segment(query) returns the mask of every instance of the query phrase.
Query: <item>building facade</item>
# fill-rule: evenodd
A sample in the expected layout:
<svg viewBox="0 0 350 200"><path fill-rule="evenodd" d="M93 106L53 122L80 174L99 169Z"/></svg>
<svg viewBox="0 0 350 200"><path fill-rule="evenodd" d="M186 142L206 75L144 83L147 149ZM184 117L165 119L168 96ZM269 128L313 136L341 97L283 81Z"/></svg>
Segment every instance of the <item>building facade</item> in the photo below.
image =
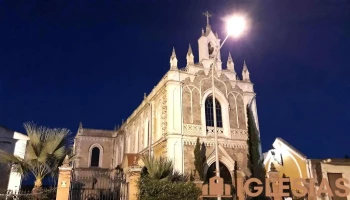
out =
<svg viewBox="0 0 350 200"><path fill-rule="evenodd" d="M291 145L287 142L281 138L276 138L273 144L273 148L264 154L265 159L264 160L265 170L268 172L273 164L276 170L279 174L279 177L287 177L291 179L291 180L299 178L306 179L310 178L311 169L309 164L310 160L302 153L296 149ZM292 181L291 186L292 192L296 190Z"/></svg>
<svg viewBox="0 0 350 200"><path fill-rule="evenodd" d="M25 135L2 126L0 126L0 149L7 152L12 154L21 158L24 158L26 146L29 139L28 136ZM20 189L21 183L22 178L20 174L15 172L11 167L5 164L0 164L0 171L1 177L0 186L0 190L8 190L17 191Z"/></svg>
<svg viewBox="0 0 350 200"><path fill-rule="evenodd" d="M315 180L316 190L319 189L323 179L327 180L329 184L330 189L332 192L313 199L318 200L350 200L350 193L345 197L338 196L335 191L338 190L341 194L346 192L340 188L336 184L337 179L344 178L350 181L350 159L344 159L334 158L332 159L310 159L309 165L311 170L310 177ZM350 183L344 183L345 186L350 189Z"/></svg>
<svg viewBox="0 0 350 200"><path fill-rule="evenodd" d="M335 158L329 159L310 159L300 152L287 142L281 138L276 138L273 144L273 148L264 154L265 159L264 160L265 169L267 172L271 171L271 166L279 177L283 177L290 178L291 182L290 184L293 194L297 192L303 192L298 190L299 188L295 187L292 180L301 178L305 180L305 185L309 193L312 187L315 193L320 189L322 181L324 178L333 194L322 194L318 197L309 195L307 199L316 200L350 200L350 193L345 197L337 196L335 192L337 190L342 193L346 192L336 185L336 180L340 178L344 178L350 181L350 158L344 159ZM345 186L350 189L350 184L344 183ZM309 180L314 179L314 184Z"/></svg>
<svg viewBox="0 0 350 200"><path fill-rule="evenodd" d="M217 53L217 59L214 76L218 140L219 146L219 157L220 163L233 179L235 170L240 170L244 175L249 176L250 172L247 166L247 158L248 150L247 141L248 137L247 128L247 116L246 109L248 105L252 108L258 129L258 121L254 89L253 84L250 80L249 72L245 61L242 73L242 79L238 78L232 58L229 52L225 69L221 57L220 47L221 41L212 30L208 22L198 41L199 57L198 62L194 62L194 56L190 44L186 55L187 65L179 69L177 57L174 48L171 55L169 70L149 94L145 96L141 103L123 124L118 129L110 130L87 129L80 125L75 139L75 152L79 158L74 164L75 168L113 168L122 162L124 156L129 153L138 154L151 154L156 157L162 156L172 160L176 170L183 173L191 173L194 168L194 148L198 137L206 149L206 163L205 174L215 165L213 116L212 85L211 66Z"/></svg>

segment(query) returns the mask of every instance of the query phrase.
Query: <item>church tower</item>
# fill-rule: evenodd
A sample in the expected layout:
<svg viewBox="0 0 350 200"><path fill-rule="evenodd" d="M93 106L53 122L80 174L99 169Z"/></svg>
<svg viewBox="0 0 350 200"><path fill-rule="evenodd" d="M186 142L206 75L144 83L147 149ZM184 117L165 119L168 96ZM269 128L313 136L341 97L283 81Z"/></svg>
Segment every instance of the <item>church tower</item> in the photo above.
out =
<svg viewBox="0 0 350 200"><path fill-rule="evenodd" d="M194 159L194 149L198 137L206 155L204 174L208 177L213 176L215 168L214 127L213 109L216 109L216 118L218 142L219 158L221 168L220 175L225 176L224 181L232 184L236 175L240 174L248 177L251 173L247 164L249 151L247 143L248 137L247 106L252 109L256 126L259 131L255 92L246 63L244 62L242 73L238 73L230 53L223 53L227 56L226 67L222 68L221 54L220 49L221 41L211 28L209 21L210 14L205 11L206 27L198 41L199 58L196 63L190 44L186 55L179 57L173 47L168 67L168 71L149 94L140 99L140 104L117 130L97 130L80 127L77 134L75 147L78 156L84 158L74 166L84 168L94 167L107 168L113 168L122 163L126 155L142 155L149 154L155 157L165 157L172 160L174 169L182 173L190 174L195 170ZM217 59L214 77L209 72L215 59ZM178 67L178 59L186 59L186 65ZM214 79L215 90L213 92L212 79ZM237 74L242 74L242 78L237 78ZM216 107L212 108L214 99ZM215 91L215 99L212 98Z"/></svg>
<svg viewBox="0 0 350 200"><path fill-rule="evenodd" d="M218 37L218 35L213 32L209 23L209 19L212 15L207 11L208 12L202 13L206 16L207 22L205 31L203 30L202 29L202 34L200 38L198 40L199 58L199 62L203 65L205 69L209 69L215 58L214 58L217 53L217 63L216 65L218 70L222 70L222 65L220 51L220 40Z"/></svg>

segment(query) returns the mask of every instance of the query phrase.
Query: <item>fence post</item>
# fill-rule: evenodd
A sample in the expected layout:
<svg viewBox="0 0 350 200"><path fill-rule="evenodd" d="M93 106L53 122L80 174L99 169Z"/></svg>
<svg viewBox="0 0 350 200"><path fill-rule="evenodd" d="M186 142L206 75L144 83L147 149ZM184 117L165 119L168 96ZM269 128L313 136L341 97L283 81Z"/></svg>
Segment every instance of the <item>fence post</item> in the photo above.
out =
<svg viewBox="0 0 350 200"><path fill-rule="evenodd" d="M58 184L57 189L56 200L67 200L69 199L70 187L71 182L72 168L69 164L68 157L68 155L67 155L64 160L62 166L59 167Z"/></svg>
<svg viewBox="0 0 350 200"><path fill-rule="evenodd" d="M129 168L126 175L127 175L126 179L128 183L128 190L127 192L128 200L137 200L139 199L138 195L139 193L138 182L141 176L141 172L142 168L138 165L136 157L134 157L134 159L133 163Z"/></svg>

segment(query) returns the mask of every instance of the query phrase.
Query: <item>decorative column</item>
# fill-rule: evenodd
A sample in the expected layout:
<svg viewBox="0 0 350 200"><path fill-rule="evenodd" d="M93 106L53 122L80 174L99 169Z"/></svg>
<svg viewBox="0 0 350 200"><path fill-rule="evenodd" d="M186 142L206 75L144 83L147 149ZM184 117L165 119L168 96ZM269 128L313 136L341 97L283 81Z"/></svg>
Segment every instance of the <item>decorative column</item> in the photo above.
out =
<svg viewBox="0 0 350 200"><path fill-rule="evenodd" d="M137 163L136 156L134 159L133 165L129 167L127 174L128 192L128 200L137 200L139 199L138 195L139 193L138 182L140 178L141 174L141 169L142 169Z"/></svg>
<svg viewBox="0 0 350 200"><path fill-rule="evenodd" d="M57 188L56 200L68 200L69 198L70 188L71 180L72 168L69 164L69 158L67 154L63 162L62 166L59 167L58 185Z"/></svg>

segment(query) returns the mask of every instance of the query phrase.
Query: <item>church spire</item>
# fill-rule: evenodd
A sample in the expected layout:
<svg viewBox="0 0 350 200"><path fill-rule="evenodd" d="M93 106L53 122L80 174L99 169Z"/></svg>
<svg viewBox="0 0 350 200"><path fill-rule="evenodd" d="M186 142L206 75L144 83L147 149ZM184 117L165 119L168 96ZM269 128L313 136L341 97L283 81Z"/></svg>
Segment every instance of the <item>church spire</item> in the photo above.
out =
<svg viewBox="0 0 350 200"><path fill-rule="evenodd" d="M245 81L250 82L250 78L249 74L250 74L247 67L245 60L244 62L242 74L243 81Z"/></svg>
<svg viewBox="0 0 350 200"><path fill-rule="evenodd" d="M207 34L211 31L211 27L209 23L209 18L213 16L207 11L206 12L202 14L205 16L206 16L207 23L206 26L206 34Z"/></svg>
<svg viewBox="0 0 350 200"><path fill-rule="evenodd" d="M194 57L190 43L189 46L186 58L187 60L187 65L195 63L194 62Z"/></svg>
<svg viewBox="0 0 350 200"><path fill-rule="evenodd" d="M170 69L178 69L177 66L178 59L177 61L175 50L173 46L172 56L171 54L170 61Z"/></svg>
<svg viewBox="0 0 350 200"><path fill-rule="evenodd" d="M235 72L234 65L234 63L231 55L229 51L229 53L227 63L227 69L232 72Z"/></svg>

